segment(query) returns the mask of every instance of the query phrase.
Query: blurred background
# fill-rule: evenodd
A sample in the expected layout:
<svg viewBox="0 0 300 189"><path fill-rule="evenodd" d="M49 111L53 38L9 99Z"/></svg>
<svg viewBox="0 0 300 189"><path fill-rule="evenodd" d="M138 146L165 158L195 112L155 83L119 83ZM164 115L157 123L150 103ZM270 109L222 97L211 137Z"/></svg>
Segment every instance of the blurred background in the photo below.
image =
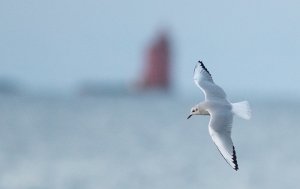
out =
<svg viewBox="0 0 300 189"><path fill-rule="evenodd" d="M143 1L89 0L83 1L59 0L18 0L10 1L0 0L0 188L13 189L56 188L60 189L129 188L264 188L299 188L297 176L300 169L299 160L299 121L300 89L297 84L300 79L300 47L299 2L292 0L281 1L277 0L189 1ZM252 106L253 118L249 121L235 119L232 135L236 148L240 170L236 172L229 167L220 155L210 138L207 127L209 118L199 116L185 120L192 106L204 99L203 93L193 84L193 70L197 60L202 60L213 76L215 82L223 87L232 102L248 100Z"/></svg>

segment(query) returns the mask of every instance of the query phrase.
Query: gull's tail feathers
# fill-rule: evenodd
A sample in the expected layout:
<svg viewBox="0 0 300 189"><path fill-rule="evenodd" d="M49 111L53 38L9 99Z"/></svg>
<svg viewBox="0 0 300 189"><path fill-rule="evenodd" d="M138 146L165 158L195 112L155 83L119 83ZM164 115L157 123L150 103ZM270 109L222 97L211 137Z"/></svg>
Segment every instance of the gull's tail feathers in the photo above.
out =
<svg viewBox="0 0 300 189"><path fill-rule="evenodd" d="M232 112L236 115L244 119L245 119L249 120L251 117L251 111L250 106L248 102L249 101L241 101L243 102L232 103Z"/></svg>

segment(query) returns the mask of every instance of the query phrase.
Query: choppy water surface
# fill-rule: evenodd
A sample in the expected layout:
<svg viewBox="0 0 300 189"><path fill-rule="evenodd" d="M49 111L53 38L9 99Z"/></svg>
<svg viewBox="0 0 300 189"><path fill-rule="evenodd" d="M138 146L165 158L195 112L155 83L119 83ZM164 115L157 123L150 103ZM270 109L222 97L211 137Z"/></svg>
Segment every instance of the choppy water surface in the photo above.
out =
<svg viewBox="0 0 300 189"><path fill-rule="evenodd" d="M207 128L209 117L194 116L190 120L186 120L191 106L198 102L194 99L186 100L175 97L155 97L121 97L92 99L78 98L30 98L20 97L10 98L4 97L0 98L0 188L11 189L35 189L39 188L76 189L97 189L101 188L114 189L140 189L225 188L299 188L300 155L299 122L300 124L299 108L300 102L295 103L255 101L251 103L253 111L253 117L249 122L236 117L232 135L236 148L240 170L236 172L228 166L219 153L211 140Z"/></svg>

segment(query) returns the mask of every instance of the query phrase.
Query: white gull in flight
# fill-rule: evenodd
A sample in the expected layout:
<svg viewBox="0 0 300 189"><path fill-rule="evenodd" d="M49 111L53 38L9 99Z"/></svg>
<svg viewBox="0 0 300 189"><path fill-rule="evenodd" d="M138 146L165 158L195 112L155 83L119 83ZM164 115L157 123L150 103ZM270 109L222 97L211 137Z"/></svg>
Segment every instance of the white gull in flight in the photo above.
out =
<svg viewBox="0 0 300 189"><path fill-rule="evenodd" d="M251 112L248 101L244 101L236 103L231 103L227 100L226 95L223 89L214 83L211 75L207 69L200 60L195 67L194 72L194 81L197 86L202 90L205 96L205 101L202 102L192 107L190 115L189 114L188 119L193 115L210 115L209 128L209 133L221 154L229 165L235 170L238 170L238 166L235 148L232 141L231 136L231 132L233 119L233 115L236 115L242 118L246 119L250 119L251 115Z"/></svg>

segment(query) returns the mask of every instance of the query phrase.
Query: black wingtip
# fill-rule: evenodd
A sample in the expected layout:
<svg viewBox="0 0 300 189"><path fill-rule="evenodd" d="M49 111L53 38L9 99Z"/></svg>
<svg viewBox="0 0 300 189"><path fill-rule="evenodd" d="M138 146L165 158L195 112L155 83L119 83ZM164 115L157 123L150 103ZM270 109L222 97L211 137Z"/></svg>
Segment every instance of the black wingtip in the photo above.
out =
<svg viewBox="0 0 300 189"><path fill-rule="evenodd" d="M233 155L232 159L235 166L234 169L236 171L239 169L237 161L236 153L234 145L233 147Z"/></svg>
<svg viewBox="0 0 300 189"><path fill-rule="evenodd" d="M210 72L208 70L205 66L202 61L200 61L199 59L198 64L199 62L202 68L203 69L211 76Z"/></svg>

